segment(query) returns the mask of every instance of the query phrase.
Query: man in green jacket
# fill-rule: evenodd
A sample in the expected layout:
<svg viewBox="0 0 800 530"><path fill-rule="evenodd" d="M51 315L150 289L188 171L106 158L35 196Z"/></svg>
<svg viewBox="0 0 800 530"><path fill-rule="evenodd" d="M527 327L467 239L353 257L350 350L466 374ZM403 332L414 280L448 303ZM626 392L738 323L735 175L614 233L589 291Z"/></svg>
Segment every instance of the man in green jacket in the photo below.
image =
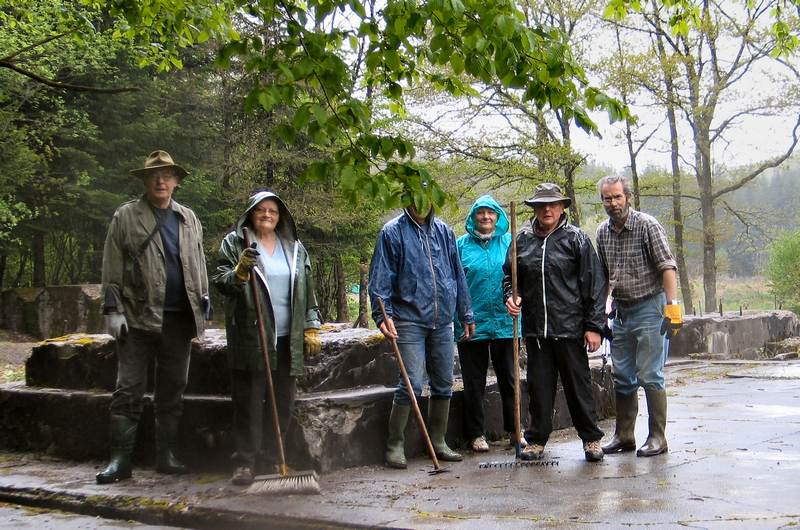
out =
<svg viewBox="0 0 800 530"><path fill-rule="evenodd" d="M132 477L131 458L147 380L147 371L151 355L156 356L155 398L157 471L163 473L182 473L186 467L172 454L182 410L182 396L187 383L192 338L203 335L205 314L210 310L202 227L193 211L172 199L173 192L188 172L174 162L168 152L159 150L148 155L143 168L130 172L142 180L146 192L137 200L127 202L118 208L111 221L104 247L102 279L104 295L104 312L108 332L116 339L118 360L117 381L110 408L111 461L96 477L97 484L105 484Z"/></svg>

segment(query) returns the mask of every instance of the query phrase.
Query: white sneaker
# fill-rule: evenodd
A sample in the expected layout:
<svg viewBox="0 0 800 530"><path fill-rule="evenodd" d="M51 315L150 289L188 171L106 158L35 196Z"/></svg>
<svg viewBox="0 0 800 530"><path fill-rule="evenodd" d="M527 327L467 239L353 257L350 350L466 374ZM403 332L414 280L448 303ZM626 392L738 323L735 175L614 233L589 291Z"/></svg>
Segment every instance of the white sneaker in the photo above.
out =
<svg viewBox="0 0 800 530"><path fill-rule="evenodd" d="M522 452L521 459L527 461L536 460L540 460L543 458L544 446L536 444L531 444L526 447Z"/></svg>
<svg viewBox="0 0 800 530"><path fill-rule="evenodd" d="M520 447L525 448L528 444L526 440L524 435L524 431L520 431ZM515 437L514 437L513 433L508 433L509 441L509 446L514 447L516 443Z"/></svg>
<svg viewBox="0 0 800 530"><path fill-rule="evenodd" d="M486 436L480 436L471 441L471 449L475 452L489 452L489 446L485 437Z"/></svg>

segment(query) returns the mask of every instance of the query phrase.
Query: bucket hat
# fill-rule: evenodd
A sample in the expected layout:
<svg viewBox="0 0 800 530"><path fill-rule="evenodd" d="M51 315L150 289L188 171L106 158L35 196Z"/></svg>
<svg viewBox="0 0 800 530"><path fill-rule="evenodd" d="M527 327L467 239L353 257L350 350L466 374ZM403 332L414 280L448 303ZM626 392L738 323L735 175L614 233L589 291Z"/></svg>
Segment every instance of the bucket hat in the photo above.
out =
<svg viewBox="0 0 800 530"><path fill-rule="evenodd" d="M173 168L178 176L180 181L189 174L185 169L175 163L169 153L163 150L155 150L146 159L143 168L131 170L131 174L140 178L145 178L154 170L162 168Z"/></svg>
<svg viewBox="0 0 800 530"><path fill-rule="evenodd" d="M571 205L571 199L563 195L561 188L557 184L551 183L540 183L535 189L534 194L531 198L524 200L525 204L531 207L537 204L543 204L557 202L563 202L566 209Z"/></svg>

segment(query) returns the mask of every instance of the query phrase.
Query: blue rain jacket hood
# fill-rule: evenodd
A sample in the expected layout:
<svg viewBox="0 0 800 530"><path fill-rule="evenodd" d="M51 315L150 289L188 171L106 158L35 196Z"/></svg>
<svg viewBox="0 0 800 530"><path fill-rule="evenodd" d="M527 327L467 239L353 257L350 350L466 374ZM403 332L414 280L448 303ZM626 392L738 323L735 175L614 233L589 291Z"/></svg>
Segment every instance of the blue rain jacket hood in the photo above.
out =
<svg viewBox="0 0 800 530"><path fill-rule="evenodd" d="M473 323L473 314L468 290L456 247L455 237L451 228L431 212L425 225L418 225L405 210L402 214L386 223L380 231L370 265L369 288L373 319L379 327L383 319L377 299L382 299L389 318L411 322L434 329L450 325L455 317L465 323Z"/></svg>
<svg viewBox="0 0 800 530"><path fill-rule="evenodd" d="M502 287L503 273L502 266L506 259L512 236L508 231L510 224L507 215L494 198L489 194L479 197L473 204L465 222L466 233L457 239L457 247L471 297L476 326L476 334L472 340L503 339L513 337L513 320L506 310ZM481 240L475 226L475 216L478 208L490 208L498 214L498 218L493 236L487 240ZM463 333L463 327L456 320L455 325L455 335L458 339Z"/></svg>

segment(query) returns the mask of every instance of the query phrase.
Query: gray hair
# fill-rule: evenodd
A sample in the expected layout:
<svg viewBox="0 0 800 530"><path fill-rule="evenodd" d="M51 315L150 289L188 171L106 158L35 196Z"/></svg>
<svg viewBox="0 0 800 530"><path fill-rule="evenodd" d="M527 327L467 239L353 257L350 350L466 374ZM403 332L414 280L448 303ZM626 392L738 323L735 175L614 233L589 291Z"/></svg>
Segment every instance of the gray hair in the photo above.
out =
<svg viewBox="0 0 800 530"><path fill-rule="evenodd" d="M597 190L600 197L602 200L602 190L604 186L620 183L622 184L624 194L628 197L632 197L632 190L630 180L629 178L623 175L607 175L598 180L597 185Z"/></svg>

